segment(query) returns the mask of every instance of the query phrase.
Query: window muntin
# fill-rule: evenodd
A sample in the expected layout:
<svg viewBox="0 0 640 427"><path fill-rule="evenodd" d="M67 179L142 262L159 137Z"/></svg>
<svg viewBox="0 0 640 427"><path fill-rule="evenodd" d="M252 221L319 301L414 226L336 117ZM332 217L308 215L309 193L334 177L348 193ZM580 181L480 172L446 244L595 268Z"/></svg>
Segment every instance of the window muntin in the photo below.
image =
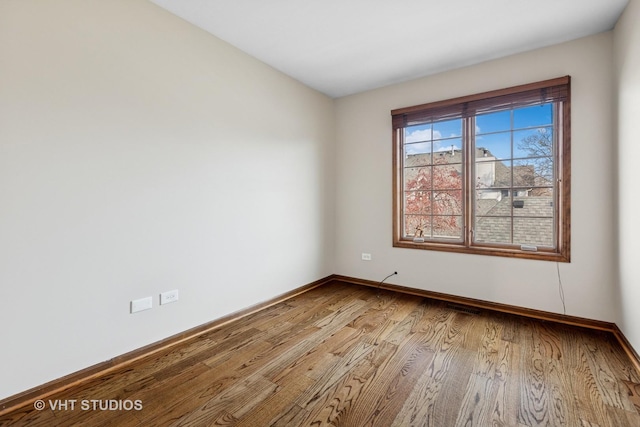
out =
<svg viewBox="0 0 640 427"><path fill-rule="evenodd" d="M555 249L558 215L554 207L555 191L555 144L560 131L554 118L554 109L562 106L560 102L516 108L477 116L472 137L475 148L473 158L476 181L473 215L472 244L485 243L520 246L524 245ZM489 132L483 131L485 126L493 130Z"/></svg>
<svg viewBox="0 0 640 427"><path fill-rule="evenodd" d="M403 181L404 194L403 207L403 221L404 237L429 240L438 239L461 241L464 226L463 217L463 192L461 177L464 169L460 149L462 145L462 119L456 119L405 127L404 132L404 148Z"/></svg>
<svg viewBox="0 0 640 427"><path fill-rule="evenodd" d="M569 77L393 111L395 153L394 158L394 246L421 248L564 261L569 261L569 106Z"/></svg>

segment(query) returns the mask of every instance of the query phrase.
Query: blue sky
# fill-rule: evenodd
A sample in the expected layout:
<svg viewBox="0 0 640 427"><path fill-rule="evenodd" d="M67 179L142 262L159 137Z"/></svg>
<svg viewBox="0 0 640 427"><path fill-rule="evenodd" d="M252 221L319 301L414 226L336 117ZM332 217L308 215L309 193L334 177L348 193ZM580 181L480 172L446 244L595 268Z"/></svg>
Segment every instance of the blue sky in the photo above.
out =
<svg viewBox="0 0 640 427"><path fill-rule="evenodd" d="M527 136L541 132L551 132L552 116L552 103L535 106L481 115L477 116L476 123L476 147L486 148L495 156L500 159L512 159L511 134L511 123L513 119L513 157L524 157L528 154L517 149L518 142ZM433 152L442 151L451 149L452 144L457 150L461 148L462 121L460 119L407 127L405 136L406 154L428 153L431 149L431 140L433 140Z"/></svg>
<svg viewBox="0 0 640 427"><path fill-rule="evenodd" d="M462 136L462 119L439 122L431 124L413 126L406 129L405 141L407 154L417 154L430 152L431 146L430 142L424 142L413 144L407 144L420 141L429 141L433 138L433 151L439 151L450 150L452 145L459 150L462 145L461 134Z"/></svg>

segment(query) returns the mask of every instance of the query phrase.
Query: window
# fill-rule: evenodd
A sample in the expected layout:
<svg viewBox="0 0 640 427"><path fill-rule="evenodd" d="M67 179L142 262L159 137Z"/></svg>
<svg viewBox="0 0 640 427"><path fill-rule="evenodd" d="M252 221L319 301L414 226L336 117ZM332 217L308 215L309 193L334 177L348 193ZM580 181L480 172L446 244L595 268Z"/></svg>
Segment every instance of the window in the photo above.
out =
<svg viewBox="0 0 640 427"><path fill-rule="evenodd" d="M459 98L399 109L392 111L394 154L394 246L399 247L437 250L569 262L570 258L570 76Z"/></svg>

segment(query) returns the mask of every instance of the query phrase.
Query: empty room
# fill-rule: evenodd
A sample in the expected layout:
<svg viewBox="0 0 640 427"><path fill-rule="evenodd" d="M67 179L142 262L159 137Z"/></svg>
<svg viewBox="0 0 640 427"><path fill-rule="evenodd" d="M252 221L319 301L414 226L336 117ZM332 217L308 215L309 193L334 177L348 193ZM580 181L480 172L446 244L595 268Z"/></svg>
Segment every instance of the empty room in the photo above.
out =
<svg viewBox="0 0 640 427"><path fill-rule="evenodd" d="M371 2L362 1L78 0L0 0L0 323L0 425L237 426L570 426L640 426L640 265L634 239L640 237L634 160L640 151L634 123L640 115L640 0L536 1L491 0Z"/></svg>

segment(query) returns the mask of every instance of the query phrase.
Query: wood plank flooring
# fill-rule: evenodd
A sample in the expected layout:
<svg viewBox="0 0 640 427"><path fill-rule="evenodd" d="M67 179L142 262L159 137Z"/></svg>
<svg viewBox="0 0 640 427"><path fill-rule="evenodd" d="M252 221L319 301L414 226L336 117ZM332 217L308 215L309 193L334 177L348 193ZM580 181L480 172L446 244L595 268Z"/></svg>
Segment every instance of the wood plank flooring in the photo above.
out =
<svg viewBox="0 0 640 427"><path fill-rule="evenodd" d="M347 284L336 283L322 286L103 376L44 399L44 410L37 411L32 405L0 417L0 425L57 426L85 425L150 426L413 426L488 426L531 427L535 426L606 427L640 426L640 376L612 334L492 312L465 313L440 302L415 296Z"/></svg>

